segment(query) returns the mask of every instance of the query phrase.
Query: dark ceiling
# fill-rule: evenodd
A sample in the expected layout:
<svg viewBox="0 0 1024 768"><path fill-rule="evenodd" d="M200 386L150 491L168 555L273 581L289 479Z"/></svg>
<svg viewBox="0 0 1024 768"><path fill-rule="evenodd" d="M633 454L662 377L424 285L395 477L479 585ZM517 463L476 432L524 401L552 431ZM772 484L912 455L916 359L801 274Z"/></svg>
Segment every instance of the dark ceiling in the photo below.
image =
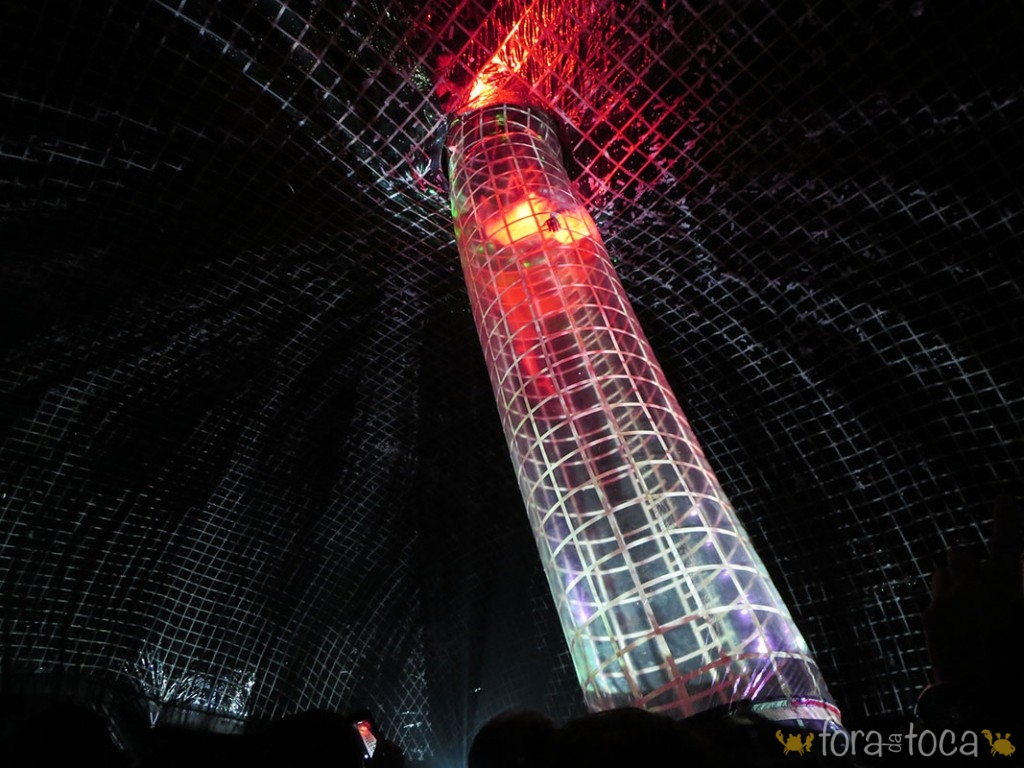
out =
<svg viewBox="0 0 1024 768"><path fill-rule="evenodd" d="M0 313L4 338L0 371L0 616L4 691L74 689L100 700L145 700L153 720L198 710L235 720L263 720L306 709L370 707L413 759L456 756L482 720L509 706L535 706L563 718L582 705L516 486L468 307L436 161L448 101L489 57L526 0L486 8L472 0L415 3L221 0L14 2L0 9ZM794 613L847 717L905 713L929 678L919 618L936 554L953 544L982 544L1000 490L1020 494L1024 392L1022 220L1024 168L1024 4L987 1L537 3L568 13L535 44L555 52L529 73L564 129L571 172L604 235L641 322L720 479Z"/></svg>

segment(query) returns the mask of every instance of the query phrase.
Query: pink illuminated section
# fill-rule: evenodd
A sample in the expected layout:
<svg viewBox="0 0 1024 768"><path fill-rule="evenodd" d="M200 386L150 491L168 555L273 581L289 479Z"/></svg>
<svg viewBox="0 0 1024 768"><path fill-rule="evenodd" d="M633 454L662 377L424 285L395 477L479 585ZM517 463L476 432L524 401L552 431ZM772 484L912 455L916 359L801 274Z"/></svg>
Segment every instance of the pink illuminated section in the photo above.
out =
<svg viewBox="0 0 1024 768"><path fill-rule="evenodd" d="M541 112L527 107L491 106L464 114L453 123L449 136L452 207L463 270L509 449L554 600L587 704L594 709L634 705L683 717L715 707L740 704L771 709L783 720L799 712L812 719L833 720L838 716L810 653L717 481L638 324L593 221L576 196L564 170L553 128Z"/></svg>

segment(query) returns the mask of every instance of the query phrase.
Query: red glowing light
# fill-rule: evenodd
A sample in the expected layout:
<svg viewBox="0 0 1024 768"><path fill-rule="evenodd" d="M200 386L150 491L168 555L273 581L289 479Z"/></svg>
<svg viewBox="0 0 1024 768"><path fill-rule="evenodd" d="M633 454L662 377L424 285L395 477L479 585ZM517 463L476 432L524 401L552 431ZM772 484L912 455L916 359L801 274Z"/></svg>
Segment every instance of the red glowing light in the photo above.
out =
<svg viewBox="0 0 1024 768"><path fill-rule="evenodd" d="M478 73L471 86L465 102L459 111L467 111L493 103L500 89L499 83L508 78L509 69L500 58L499 54L495 54L489 63Z"/></svg>
<svg viewBox="0 0 1024 768"><path fill-rule="evenodd" d="M513 205L484 223L484 232L486 239L500 246L507 246L533 236L538 236L546 240L552 240L564 245L569 245L583 238L596 238L598 234L592 219L582 208L559 210L553 202L530 192L521 202Z"/></svg>
<svg viewBox="0 0 1024 768"><path fill-rule="evenodd" d="M498 3L477 35L478 43L493 54L483 57L485 63L454 105L454 111L458 114L499 103L534 104L553 108L565 82L574 82L579 74L584 37L593 34L601 35L610 24L612 4L605 0L510 0Z"/></svg>
<svg viewBox="0 0 1024 768"><path fill-rule="evenodd" d="M499 307L508 326L518 369L531 398L542 400L554 395L559 389L547 371L551 368L544 359L546 339L557 326L568 323L568 314L579 302L578 289L590 283L589 271L596 257L597 229L588 213L582 208L558 210L552 202L531 192L523 199L485 221L483 227L485 238L499 250L515 245L521 257L500 272L483 277L482 284L486 292L494 294L498 302L487 303ZM561 250L570 247L573 257L567 260ZM538 238L533 245L523 242L530 238ZM560 265L552 271L547 261Z"/></svg>

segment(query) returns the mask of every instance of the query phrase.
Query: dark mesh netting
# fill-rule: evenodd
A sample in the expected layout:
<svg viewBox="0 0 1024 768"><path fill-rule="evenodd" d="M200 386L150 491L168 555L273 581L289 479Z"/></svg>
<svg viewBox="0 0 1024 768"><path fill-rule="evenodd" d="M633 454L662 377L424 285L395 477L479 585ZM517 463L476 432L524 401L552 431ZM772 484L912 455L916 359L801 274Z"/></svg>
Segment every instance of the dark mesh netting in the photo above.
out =
<svg viewBox="0 0 1024 768"><path fill-rule="evenodd" d="M176 719L226 730L308 709L369 708L412 760L455 760L481 722L506 707L535 707L565 718L583 705L517 489L465 295L439 163L446 110L524 14L557 19L534 29L522 71L562 125L571 175L594 215L645 330L718 475L806 637L847 719L908 712L929 677L920 617L936 555L951 545L984 542L994 499L1020 476L1024 394L1022 266L1024 6L1013 2L824 2L506 3L169 0L58 3L21 0L0 9L0 309L4 334L0 418L0 691L9 697L75 694L145 723Z"/></svg>

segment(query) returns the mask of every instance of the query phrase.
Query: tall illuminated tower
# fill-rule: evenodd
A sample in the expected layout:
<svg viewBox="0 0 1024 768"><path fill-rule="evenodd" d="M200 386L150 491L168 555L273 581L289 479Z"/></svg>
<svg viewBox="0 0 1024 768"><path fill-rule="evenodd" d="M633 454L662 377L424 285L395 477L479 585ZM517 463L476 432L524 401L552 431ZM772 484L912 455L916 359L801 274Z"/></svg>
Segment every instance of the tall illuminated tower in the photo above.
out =
<svg viewBox="0 0 1024 768"><path fill-rule="evenodd" d="M456 116L449 129L451 203L461 261L479 335L520 488L587 705L594 710L630 705L683 717L721 706L755 707L774 719L839 720L816 664L715 477L633 313L595 225L575 193L564 168L557 134L543 110L494 101Z"/></svg>

